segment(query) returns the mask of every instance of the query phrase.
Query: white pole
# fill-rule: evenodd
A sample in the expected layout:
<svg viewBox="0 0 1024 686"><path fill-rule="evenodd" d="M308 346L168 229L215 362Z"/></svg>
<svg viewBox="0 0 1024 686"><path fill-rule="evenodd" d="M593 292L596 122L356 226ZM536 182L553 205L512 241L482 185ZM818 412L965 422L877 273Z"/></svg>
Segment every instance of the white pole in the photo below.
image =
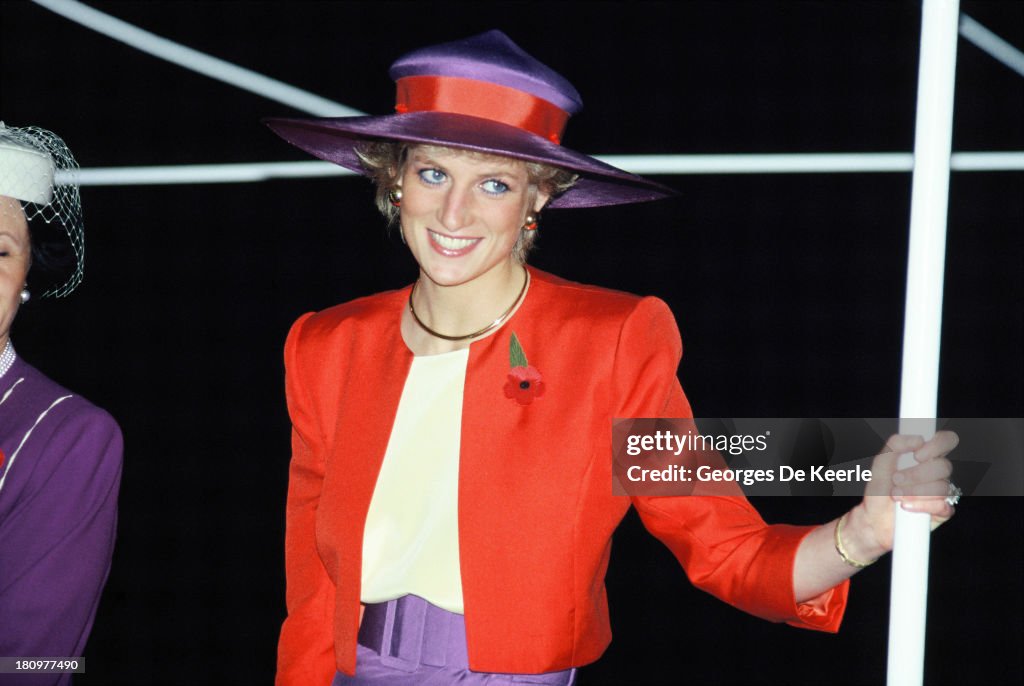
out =
<svg viewBox="0 0 1024 686"><path fill-rule="evenodd" d="M598 158L608 163L638 174L720 174L777 173L910 172L913 168L913 153L838 153L742 155L605 155ZM312 178L331 176L355 176L354 172L328 162L318 161L276 162L83 168L72 171L58 171L54 179L57 184L77 183L82 186L153 185L168 184L235 183L263 181L271 179ZM961 152L952 154L950 166L953 171L1024 171L1024 151L1004 152Z"/></svg>
<svg viewBox="0 0 1024 686"><path fill-rule="evenodd" d="M1024 77L1024 52L1009 43L967 15L962 15L960 19L960 35L991 56Z"/></svg>
<svg viewBox="0 0 1024 686"><path fill-rule="evenodd" d="M37 4L82 25L142 51L218 80L290 106L313 115L325 117L358 116L364 113L277 80L187 47L136 27L117 18L94 9L76 0L32 0Z"/></svg>
<svg viewBox="0 0 1024 686"><path fill-rule="evenodd" d="M958 22L958 0L923 0L913 175L901 387L900 431L931 437L935 430L944 267ZM888 657L888 686L921 686L923 676L930 523L928 514L908 513L897 506L892 571ZM911 454L900 456L900 468L915 464Z"/></svg>

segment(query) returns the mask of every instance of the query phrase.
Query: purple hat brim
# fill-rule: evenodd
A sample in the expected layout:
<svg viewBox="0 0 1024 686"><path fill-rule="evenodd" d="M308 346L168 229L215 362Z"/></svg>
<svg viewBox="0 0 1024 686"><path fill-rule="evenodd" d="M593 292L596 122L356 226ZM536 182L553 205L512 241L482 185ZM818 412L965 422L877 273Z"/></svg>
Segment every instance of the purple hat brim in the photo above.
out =
<svg viewBox="0 0 1024 686"><path fill-rule="evenodd" d="M604 163L592 157L574 151L517 128L485 119L458 114L439 112L415 112L395 115L333 118L268 118L263 122L286 141L318 158L337 164L361 174L365 172L354 149L358 143L368 140L385 139L460 148L555 166L580 174L579 179L573 187L550 202L548 208L583 208L649 201L677 195L672 189Z"/></svg>

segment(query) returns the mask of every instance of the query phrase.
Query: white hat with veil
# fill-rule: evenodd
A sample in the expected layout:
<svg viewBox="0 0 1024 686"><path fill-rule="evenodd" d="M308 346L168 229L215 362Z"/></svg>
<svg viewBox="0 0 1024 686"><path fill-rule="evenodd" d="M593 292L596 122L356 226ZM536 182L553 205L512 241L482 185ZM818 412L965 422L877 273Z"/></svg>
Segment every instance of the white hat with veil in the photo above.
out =
<svg viewBox="0 0 1024 686"><path fill-rule="evenodd" d="M84 230L77 176L78 164L62 139L50 131L37 127L9 127L0 121L0 195L18 200L33 234L33 252L39 268L46 271L48 280L43 296L64 297L82 282L84 263Z"/></svg>

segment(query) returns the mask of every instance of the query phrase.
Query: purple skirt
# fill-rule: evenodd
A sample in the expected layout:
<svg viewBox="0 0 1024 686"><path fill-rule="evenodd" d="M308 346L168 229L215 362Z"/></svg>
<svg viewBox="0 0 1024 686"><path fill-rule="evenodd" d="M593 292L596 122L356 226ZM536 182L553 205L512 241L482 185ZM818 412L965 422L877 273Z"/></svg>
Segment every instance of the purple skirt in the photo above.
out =
<svg viewBox="0 0 1024 686"><path fill-rule="evenodd" d="M469 671L464 616L444 610L416 596L408 595L395 600L366 606L358 638L356 675L352 677L337 672L331 686L442 686L452 684L471 686L517 684L544 684L550 686L573 686L576 669L534 675L473 672Z"/></svg>

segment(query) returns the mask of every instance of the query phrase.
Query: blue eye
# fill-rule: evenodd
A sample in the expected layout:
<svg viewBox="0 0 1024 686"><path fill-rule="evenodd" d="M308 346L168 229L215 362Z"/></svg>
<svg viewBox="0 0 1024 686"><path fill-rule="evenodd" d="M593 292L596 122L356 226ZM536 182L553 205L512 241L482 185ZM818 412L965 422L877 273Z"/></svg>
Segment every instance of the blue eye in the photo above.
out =
<svg viewBox="0 0 1024 686"><path fill-rule="evenodd" d="M444 182L446 178L444 172L434 168L427 168L418 172L419 177L426 183L432 185L437 185Z"/></svg>
<svg viewBox="0 0 1024 686"><path fill-rule="evenodd" d="M510 190L508 185L498 180L491 179L484 182L482 185L484 191L491 194L498 195L508 192Z"/></svg>

